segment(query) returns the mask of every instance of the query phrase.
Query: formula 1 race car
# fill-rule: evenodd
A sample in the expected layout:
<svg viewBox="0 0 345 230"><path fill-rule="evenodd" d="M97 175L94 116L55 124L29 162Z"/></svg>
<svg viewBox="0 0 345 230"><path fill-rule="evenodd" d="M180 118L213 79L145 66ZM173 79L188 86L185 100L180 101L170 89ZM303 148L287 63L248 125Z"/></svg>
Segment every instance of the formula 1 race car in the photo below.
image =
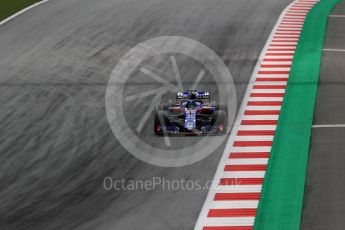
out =
<svg viewBox="0 0 345 230"><path fill-rule="evenodd" d="M156 135L174 134L191 135L222 134L225 134L227 129L227 110L226 106L212 104L210 100L210 92L202 92L194 90L188 90L184 92L178 92L176 96L176 104L162 104L158 106L155 112L154 131Z"/></svg>

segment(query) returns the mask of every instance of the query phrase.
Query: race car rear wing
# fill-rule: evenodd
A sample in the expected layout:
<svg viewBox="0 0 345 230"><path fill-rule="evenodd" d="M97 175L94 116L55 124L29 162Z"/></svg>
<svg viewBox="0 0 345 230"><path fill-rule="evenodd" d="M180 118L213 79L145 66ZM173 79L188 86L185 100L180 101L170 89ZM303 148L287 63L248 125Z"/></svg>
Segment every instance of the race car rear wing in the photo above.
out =
<svg viewBox="0 0 345 230"><path fill-rule="evenodd" d="M210 100L210 93L207 91L196 91L196 99L206 99ZM186 91L184 92L177 92L176 97L177 101L179 99L189 99L190 95L191 95L191 91Z"/></svg>

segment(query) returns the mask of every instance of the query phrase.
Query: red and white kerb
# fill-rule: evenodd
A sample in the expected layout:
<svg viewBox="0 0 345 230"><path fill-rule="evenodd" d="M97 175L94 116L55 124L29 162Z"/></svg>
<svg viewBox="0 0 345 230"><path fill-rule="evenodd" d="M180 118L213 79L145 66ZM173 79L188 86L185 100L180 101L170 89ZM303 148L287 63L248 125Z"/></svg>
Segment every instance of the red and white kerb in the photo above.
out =
<svg viewBox="0 0 345 230"><path fill-rule="evenodd" d="M284 10L263 50L249 85L235 124L214 178L213 185L206 200L194 230L252 230L254 223L268 161L282 104L293 58L306 16L310 10L318 1L312 0L297 0L292 3Z"/></svg>

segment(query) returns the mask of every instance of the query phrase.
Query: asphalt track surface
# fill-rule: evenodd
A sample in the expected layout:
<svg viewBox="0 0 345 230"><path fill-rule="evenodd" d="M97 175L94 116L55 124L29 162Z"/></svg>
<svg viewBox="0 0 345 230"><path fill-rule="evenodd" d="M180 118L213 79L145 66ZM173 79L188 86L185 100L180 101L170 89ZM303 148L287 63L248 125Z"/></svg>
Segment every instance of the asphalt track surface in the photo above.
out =
<svg viewBox="0 0 345 230"><path fill-rule="evenodd" d="M334 127L333 125L345 125L345 109L344 102L345 92L344 81L345 66L345 17L332 17L332 15L345 15L345 2L341 1L336 7L330 15L327 28L324 49L339 49L344 51L344 52L338 51L323 50L323 57L314 117L314 127L312 131L311 147L309 159L302 220L302 230L322 230L326 229L339 230L344 229L345 223L344 215L345 209L344 195L345 191L344 179L345 175L344 161L345 143L344 139L345 131L345 127Z"/></svg>
<svg viewBox="0 0 345 230"><path fill-rule="evenodd" d="M1 103L0 118L1 155L0 160L0 230L42 229L192 229L195 223L207 194L207 190L193 191L164 191L160 188L153 191L106 191L103 187L104 177L142 180L163 177L169 180L179 179L200 180L201 184L212 179L224 148L224 143L209 157L193 165L177 168L163 168L146 164L127 153L114 137L106 118L104 102L106 86L110 75L115 65L126 52L138 43L157 36L170 35L187 37L201 42L216 52L229 68L234 78L239 105L258 57L279 15L290 1L286 0L182 0L171 1L165 0L98 0L53 0L28 12L0 27L0 99ZM184 83L190 84L194 79L199 67L189 62L182 70ZM152 134L151 125L147 125L142 132L149 137L149 141L157 145L163 140L156 140ZM175 145L187 145L198 139L175 139ZM205 78L203 87L215 90L213 79ZM126 118L134 123L138 117L134 112ZM137 84L142 89L147 89L149 84ZM164 72L165 68L157 70Z"/></svg>

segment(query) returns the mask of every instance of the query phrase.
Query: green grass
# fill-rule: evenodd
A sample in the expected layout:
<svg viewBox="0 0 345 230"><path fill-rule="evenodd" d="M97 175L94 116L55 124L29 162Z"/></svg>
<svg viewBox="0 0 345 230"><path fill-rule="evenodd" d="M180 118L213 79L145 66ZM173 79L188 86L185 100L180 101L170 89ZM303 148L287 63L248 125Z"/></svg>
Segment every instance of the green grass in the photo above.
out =
<svg viewBox="0 0 345 230"><path fill-rule="evenodd" d="M27 7L37 2L42 1L40 0L0 0L0 21L1 21L6 18Z"/></svg>

